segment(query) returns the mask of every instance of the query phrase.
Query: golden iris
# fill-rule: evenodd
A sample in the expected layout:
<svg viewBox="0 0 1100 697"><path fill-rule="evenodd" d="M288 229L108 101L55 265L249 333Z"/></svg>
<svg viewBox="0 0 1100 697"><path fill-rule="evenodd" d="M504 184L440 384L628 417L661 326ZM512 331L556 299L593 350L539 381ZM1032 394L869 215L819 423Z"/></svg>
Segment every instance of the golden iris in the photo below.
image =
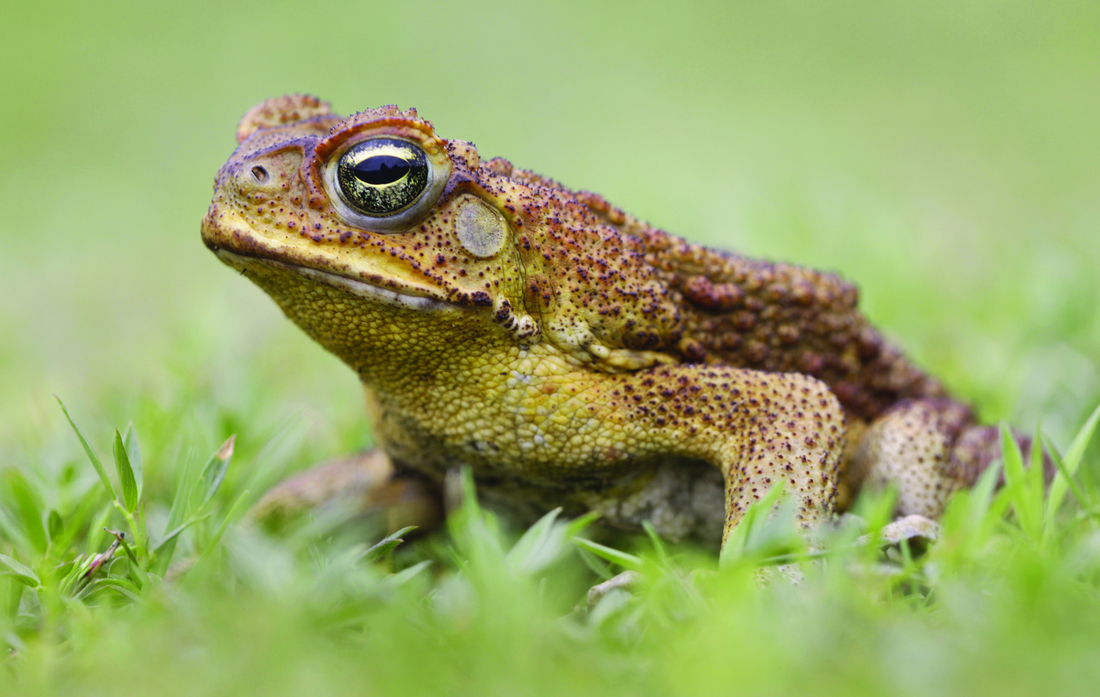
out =
<svg viewBox="0 0 1100 697"><path fill-rule="evenodd" d="M346 152L340 159L337 169L337 179L341 193L348 204L363 214L374 217L390 216L404 210L416 202L426 189L429 178L429 166L424 151L410 142L389 138L375 138L358 144Z"/></svg>

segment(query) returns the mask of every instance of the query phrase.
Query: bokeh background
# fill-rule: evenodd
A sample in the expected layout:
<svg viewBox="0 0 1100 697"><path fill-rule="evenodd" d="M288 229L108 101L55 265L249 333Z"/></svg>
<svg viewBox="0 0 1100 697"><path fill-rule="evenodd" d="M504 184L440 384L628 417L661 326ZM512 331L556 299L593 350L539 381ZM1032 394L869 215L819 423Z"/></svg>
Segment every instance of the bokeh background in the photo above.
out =
<svg viewBox="0 0 1100 697"><path fill-rule="evenodd" d="M286 457L296 465L370 442L352 374L299 334L258 289L217 262L198 239L214 173L233 149L236 120L254 103L289 91L317 94L344 113L388 103L416 107L445 136L475 141L484 157L499 155L578 188L592 189L647 221L698 242L839 271L859 283L866 311L894 338L990 419L1007 418L1028 429L1039 419L1061 444L1100 398L1100 3L1010 0L656 3L374 2L157 3L105 0L93 3L16 0L5 5L0 31L0 450L5 459L73 459L78 450L51 396L60 395L96 439L132 417L139 429L172 428L214 441L239 431L246 446L292 423L300 436Z"/></svg>

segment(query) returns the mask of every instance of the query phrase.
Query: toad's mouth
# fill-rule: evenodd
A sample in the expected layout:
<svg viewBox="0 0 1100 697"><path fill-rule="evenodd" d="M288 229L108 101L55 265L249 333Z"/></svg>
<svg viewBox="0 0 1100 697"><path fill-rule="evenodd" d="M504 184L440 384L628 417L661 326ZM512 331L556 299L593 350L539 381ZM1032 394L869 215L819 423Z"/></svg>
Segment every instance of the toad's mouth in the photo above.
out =
<svg viewBox="0 0 1100 697"><path fill-rule="evenodd" d="M382 287L366 281L296 263L227 250L223 247L216 247L211 250L225 263L246 275L273 271L282 274L288 274L350 294L376 303L421 311L433 311L458 308L456 304L420 293L425 292L411 287L404 292Z"/></svg>

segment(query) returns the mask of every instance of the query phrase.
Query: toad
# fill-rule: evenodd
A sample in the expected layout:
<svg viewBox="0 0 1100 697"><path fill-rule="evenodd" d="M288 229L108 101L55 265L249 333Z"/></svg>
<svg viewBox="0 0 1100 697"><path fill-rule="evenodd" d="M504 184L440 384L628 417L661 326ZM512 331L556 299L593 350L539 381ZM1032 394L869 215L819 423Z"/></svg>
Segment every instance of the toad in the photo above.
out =
<svg viewBox="0 0 1100 697"><path fill-rule="evenodd" d="M752 504L780 484L805 529L830 521L862 486L896 486L898 514L937 517L954 490L971 485L999 450L997 429L976 424L973 412L889 343L859 312L857 287L832 273L707 248L648 225L591 192L574 190L499 157L483 161L473 143L441 138L416 111L387 106L342 118L314 97L296 95L267 100L247 113L237 128L238 147L217 173L214 197L202 224L203 242L224 262L262 288L294 323L355 371L364 388L377 450L323 467L282 486L274 498L321 499L344 487L390 492L399 481L440 482L450 468L469 466L486 500L527 518L561 505L570 514L596 509L609 524L634 528L647 521L668 538L724 541Z"/></svg>

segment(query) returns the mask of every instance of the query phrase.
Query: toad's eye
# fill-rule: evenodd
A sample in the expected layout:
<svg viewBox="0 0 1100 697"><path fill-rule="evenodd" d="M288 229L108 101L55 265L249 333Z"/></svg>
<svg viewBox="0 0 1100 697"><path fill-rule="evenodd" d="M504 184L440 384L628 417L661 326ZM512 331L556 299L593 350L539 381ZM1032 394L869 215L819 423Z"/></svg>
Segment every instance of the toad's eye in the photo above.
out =
<svg viewBox="0 0 1100 697"><path fill-rule="evenodd" d="M389 138L375 138L358 144L345 153L339 160L336 176L341 195L351 207L368 216L383 217L394 215L412 206L427 189L429 180L429 165L423 150L410 142Z"/></svg>

